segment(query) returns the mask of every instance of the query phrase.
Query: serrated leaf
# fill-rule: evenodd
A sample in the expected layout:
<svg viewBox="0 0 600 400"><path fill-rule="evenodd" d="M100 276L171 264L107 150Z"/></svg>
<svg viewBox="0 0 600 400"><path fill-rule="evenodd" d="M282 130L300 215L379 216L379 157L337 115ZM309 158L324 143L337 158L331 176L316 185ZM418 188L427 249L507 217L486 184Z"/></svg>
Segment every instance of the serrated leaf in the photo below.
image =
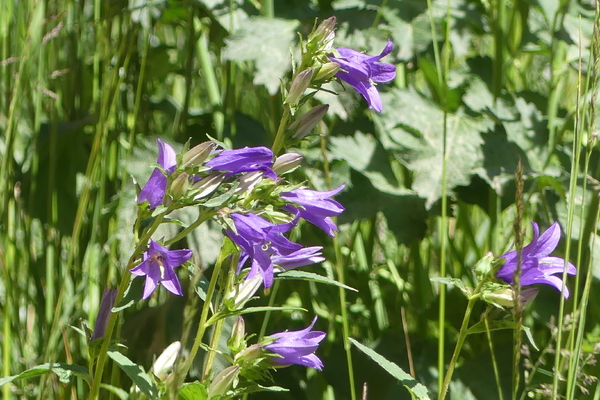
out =
<svg viewBox="0 0 600 400"><path fill-rule="evenodd" d="M291 68L290 49L294 43L299 22L295 20L287 20L275 18L253 17L245 21L243 27L237 31L226 40L226 46L224 52L224 57L229 60L238 61L254 61L256 69L254 84L259 85L265 85L271 95L276 94L280 86L280 81Z"/></svg>
<svg viewBox="0 0 600 400"><path fill-rule="evenodd" d="M372 349L351 338L349 339L357 348L382 367L387 372L395 378L398 379L401 384L406 387L409 392L419 400L429 400L427 388L420 383L396 364L388 360Z"/></svg>
<svg viewBox="0 0 600 400"><path fill-rule="evenodd" d="M276 276L281 278L288 279L296 279L305 280L332 285L344 288L353 291L358 292L358 290L342 283L329 278L328 277L305 271L292 270L277 274Z"/></svg>
<svg viewBox="0 0 600 400"><path fill-rule="evenodd" d="M443 180L442 173L444 142L444 113L436 104L411 90L394 89L382 95L384 110L376 125L380 135L387 136L396 144L399 158L413 172L414 178L412 188L426 200L426 207L429 208L441 197ZM478 118L467 116L460 109L455 113L446 114L446 131L447 187L451 189L457 186L469 184L474 171L483 165L482 141L481 132L485 132L493 126L492 122L482 117Z"/></svg>
<svg viewBox="0 0 600 400"><path fill-rule="evenodd" d="M109 350L107 353L110 358L117 363L121 369L125 372L138 388L151 399L157 398L158 394L158 389L150 376L146 373L142 367L136 364L124 355L116 350Z"/></svg>
<svg viewBox="0 0 600 400"><path fill-rule="evenodd" d="M0 386L15 380L24 379L49 373L55 373L61 382L66 383L70 383L73 375L83 378L89 384L89 373L87 368L78 365L61 363L46 363L29 369L19 374L0 378Z"/></svg>

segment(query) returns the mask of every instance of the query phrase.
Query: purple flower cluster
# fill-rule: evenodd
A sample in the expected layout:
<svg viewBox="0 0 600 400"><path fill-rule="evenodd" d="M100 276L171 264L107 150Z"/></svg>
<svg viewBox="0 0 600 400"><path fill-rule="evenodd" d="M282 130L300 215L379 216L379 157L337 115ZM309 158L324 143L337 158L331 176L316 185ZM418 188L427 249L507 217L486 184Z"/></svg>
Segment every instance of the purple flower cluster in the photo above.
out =
<svg viewBox="0 0 600 400"><path fill-rule="evenodd" d="M320 342L325 338L326 334L320 331L311 331L317 319L316 316L307 328L297 331L289 331L277 333L268 337L277 339L273 342L263 347L281 357L271 359L271 363L276 366L286 366L292 364L296 364L314 368L318 370L322 370L323 364L316 354L314 354Z"/></svg>
<svg viewBox="0 0 600 400"><path fill-rule="evenodd" d="M565 260L561 258L549 256L556 248L560 239L561 231L558 222L551 225L540 237L538 223L532 222L534 233L534 237L531 243L522 249L522 256L521 273L519 281L521 286L528 286L540 283L549 285L561 290L566 300L569 296L569 291L561 278L555 274L561 274L565 271ZM514 284L514 278L518 265L518 251L512 251L500 256L506 260L496 275L499 278L510 284ZM566 271L568 275L576 275L576 269L574 265L569 262L566 265Z"/></svg>
<svg viewBox="0 0 600 400"><path fill-rule="evenodd" d="M321 254L322 246L303 247L299 244L292 242L283 235L289 231L303 218L325 231L328 235L333 236L337 228L331 218L340 214L344 209L341 204L331 198L343 189L343 185L334 190L322 192L306 189L297 189L281 193L280 198L289 204L283 205L283 210L291 214L291 221L283 224L275 224L260 216L250 212L233 212L229 215L233 222L235 229L226 229L226 233L241 250L238 274L249 260L250 270L246 277L248 279L260 274L266 289L272 285L276 266L279 270L287 270L325 261ZM278 178L273 168L274 156L271 150L265 147L246 148L220 151L216 156L203 165L210 168L208 173L223 173L227 178L238 174L240 181L252 176L252 183L257 183L254 174L260 174L277 182ZM144 254L142 263L130 271L134 275L147 276L143 299L149 297L159 282L172 293L181 295L181 288L173 268L182 264L191 257L191 251L187 250L170 251L151 240L148 252ZM176 156L172 147L158 139L159 149L158 163L164 171L156 168L138 197L138 201L148 201L151 209L164 203L164 198L167 191L168 179L165 174L172 174L176 167Z"/></svg>

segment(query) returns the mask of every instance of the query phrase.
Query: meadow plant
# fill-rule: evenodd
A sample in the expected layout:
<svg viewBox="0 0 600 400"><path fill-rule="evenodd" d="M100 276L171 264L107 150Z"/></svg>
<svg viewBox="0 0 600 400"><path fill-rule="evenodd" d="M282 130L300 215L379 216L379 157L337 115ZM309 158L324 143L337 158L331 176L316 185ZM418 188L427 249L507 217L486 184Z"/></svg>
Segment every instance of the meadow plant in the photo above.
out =
<svg viewBox="0 0 600 400"><path fill-rule="evenodd" d="M535 2L447 2L443 14L439 3L308 2L302 12L340 12L304 29L297 20L275 17L274 2L129 2L127 6L84 1L62 7L52 2L11 2L0 6L1 77L0 200L2 398L48 398L210 400L276 398L358 399L357 388L362 384L362 399L431 398L503 399L509 390L513 399L599 399L595 361L600 348L600 326L592 317L598 271L593 267L599 222L596 104L600 71L600 5ZM527 244L521 226L534 219L532 240ZM16 382L44 374L38 386ZM445 344L453 342L455 350L447 363ZM570 254L573 243L578 244L576 261ZM370 369L375 363L392 377ZM512 345L512 362L502 358ZM489 356L491 369L480 365ZM260 16L245 14L254 7Z"/></svg>

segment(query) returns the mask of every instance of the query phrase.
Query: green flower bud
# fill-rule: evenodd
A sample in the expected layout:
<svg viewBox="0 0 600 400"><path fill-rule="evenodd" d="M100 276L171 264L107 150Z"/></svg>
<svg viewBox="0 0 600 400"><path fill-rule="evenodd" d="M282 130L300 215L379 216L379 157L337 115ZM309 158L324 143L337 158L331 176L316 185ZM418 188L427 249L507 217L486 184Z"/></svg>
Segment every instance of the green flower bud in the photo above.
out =
<svg viewBox="0 0 600 400"><path fill-rule="evenodd" d="M282 175L288 172L295 170L301 164L303 157L296 153L286 153L277 157L272 167L273 170L275 171L277 175Z"/></svg>
<svg viewBox="0 0 600 400"><path fill-rule="evenodd" d="M242 316L238 316L232 327L231 335L227 343L229 349L235 354L241 351L246 346L245 339L245 322Z"/></svg>
<svg viewBox="0 0 600 400"><path fill-rule="evenodd" d="M239 195L248 191L252 191L256 185L262 181L264 173L261 171L253 171L246 174L239 179L240 184L236 189L234 193Z"/></svg>
<svg viewBox="0 0 600 400"><path fill-rule="evenodd" d="M213 151L217 145L212 142L208 141L197 145L185 153L182 158L182 168L188 168L200 165L204 162L212 150Z"/></svg>
<svg viewBox="0 0 600 400"><path fill-rule="evenodd" d="M333 16L328 18L323 21L319 25L314 31L309 34L308 39L309 43L314 44L319 47L323 51L329 50L332 46L333 41L335 37L335 28L337 21L336 17Z"/></svg>
<svg viewBox="0 0 600 400"><path fill-rule="evenodd" d="M253 277L245 280L239 284L227 295L227 299L233 300L230 306L232 310L237 310L243 308L246 302L251 299L262 284L263 280L261 275L259 273Z"/></svg>
<svg viewBox="0 0 600 400"><path fill-rule="evenodd" d="M303 94L310 84L313 77L314 72L314 68L310 67L298 73L292 82L289 93L285 100L285 103L296 104Z"/></svg>
<svg viewBox="0 0 600 400"><path fill-rule="evenodd" d="M237 354L234 359L235 362L239 362L240 364L253 362L255 360L260 356L263 351L263 347L259 344L255 344L248 347Z"/></svg>
<svg viewBox="0 0 600 400"><path fill-rule="evenodd" d="M240 366L234 365L224 369L218 374L214 377L209 387L208 392L208 398L215 396L220 396L225 394L232 386L236 380L239 374Z"/></svg>
<svg viewBox="0 0 600 400"><path fill-rule="evenodd" d="M334 62L327 62L321 66L317 73L315 77L315 82L327 81L334 77L341 69L340 65Z"/></svg>
<svg viewBox="0 0 600 400"><path fill-rule="evenodd" d="M181 198L187 191L190 185L189 179L189 175L184 172L177 176L171 184L170 191L173 200L177 200Z"/></svg>
<svg viewBox="0 0 600 400"><path fill-rule="evenodd" d="M488 252L485 256L478 261L474 267L476 272L479 276L483 276L488 274L491 270L494 257L492 252Z"/></svg>
<svg viewBox="0 0 600 400"><path fill-rule="evenodd" d="M327 112L330 105L318 105L310 110L294 122L288 129L293 132L292 137L294 139L301 139L311 132L316 125L320 122Z"/></svg>

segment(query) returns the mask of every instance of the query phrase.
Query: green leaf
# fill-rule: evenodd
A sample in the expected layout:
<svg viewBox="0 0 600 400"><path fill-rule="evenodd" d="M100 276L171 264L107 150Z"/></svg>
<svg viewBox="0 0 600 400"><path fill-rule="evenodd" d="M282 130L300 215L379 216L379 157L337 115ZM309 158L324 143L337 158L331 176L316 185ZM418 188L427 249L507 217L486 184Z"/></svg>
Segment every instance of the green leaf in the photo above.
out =
<svg viewBox="0 0 600 400"><path fill-rule="evenodd" d="M53 363L55 364L46 363L27 370L19 374L2 378L0 378L0 386L15 380L23 379L46 374L51 372L56 374L61 382L66 383L70 383L74 375L84 379L89 385L89 373L86 367L77 365L61 363Z"/></svg>
<svg viewBox="0 0 600 400"><path fill-rule="evenodd" d="M144 279L133 278L130 282L124 296L119 303L114 306L111 311L115 313L119 312L131 306L142 299L144 283Z"/></svg>
<svg viewBox="0 0 600 400"><path fill-rule="evenodd" d="M382 367L387 372L395 378L399 380L402 385L406 387L409 392L419 400L429 400L427 388L421 384L415 379L403 370L396 364L388 360L370 348L360 343L352 338L348 339L361 351Z"/></svg>
<svg viewBox="0 0 600 400"><path fill-rule="evenodd" d="M199 382L190 383L184 384L178 394L178 400L204 400L208 399L208 392L206 387Z"/></svg>
<svg viewBox="0 0 600 400"><path fill-rule="evenodd" d="M460 279L456 278L435 277L430 279L430 281L435 282L441 283L447 285L451 285L455 286L461 290L465 295L469 296L472 294L471 293L470 289L466 287L465 283Z"/></svg>
<svg viewBox="0 0 600 400"><path fill-rule="evenodd" d="M394 88L389 92L381 94L384 108L381 118L376 119L376 127L382 137L382 141L386 140L389 147L397 149L398 157L413 173L414 177L412 188L422 197L426 199L426 207L430 208L441 196L443 179L442 174L444 139L444 114L438 106L412 90L403 90ZM461 108L455 113L446 114L447 187L451 189L460 185L468 185L474 172L483 166L483 155L481 147L483 141L480 133L485 132L493 127L492 121L481 117L476 118L465 115Z"/></svg>
<svg viewBox="0 0 600 400"><path fill-rule="evenodd" d="M131 360L121 353L115 350L109 350L107 354L112 360L116 362L119 366L129 377L140 390L150 398L153 399L157 398L158 394L158 389L150 376L146 373L142 367L132 362Z"/></svg>
<svg viewBox="0 0 600 400"><path fill-rule="evenodd" d="M245 21L242 28L237 31L226 40L226 46L224 52L224 57L229 60L236 61L255 61L256 73L254 77L254 84L265 86L271 95L276 94L280 86L280 80L289 72L291 65L290 48L294 43L296 36L296 31L299 24L297 20L287 20L275 18L253 17Z"/></svg>
<svg viewBox="0 0 600 400"><path fill-rule="evenodd" d="M292 270L275 275L278 277L286 279L296 279L305 280L332 285L340 287L353 291L358 292L358 290L349 286L329 278L328 277L305 271Z"/></svg>
<svg viewBox="0 0 600 400"><path fill-rule="evenodd" d="M101 384L100 387L101 388L110 392L117 396L119 399L124 400L128 400L129 398L129 393L126 391L120 388L111 385L105 384Z"/></svg>

